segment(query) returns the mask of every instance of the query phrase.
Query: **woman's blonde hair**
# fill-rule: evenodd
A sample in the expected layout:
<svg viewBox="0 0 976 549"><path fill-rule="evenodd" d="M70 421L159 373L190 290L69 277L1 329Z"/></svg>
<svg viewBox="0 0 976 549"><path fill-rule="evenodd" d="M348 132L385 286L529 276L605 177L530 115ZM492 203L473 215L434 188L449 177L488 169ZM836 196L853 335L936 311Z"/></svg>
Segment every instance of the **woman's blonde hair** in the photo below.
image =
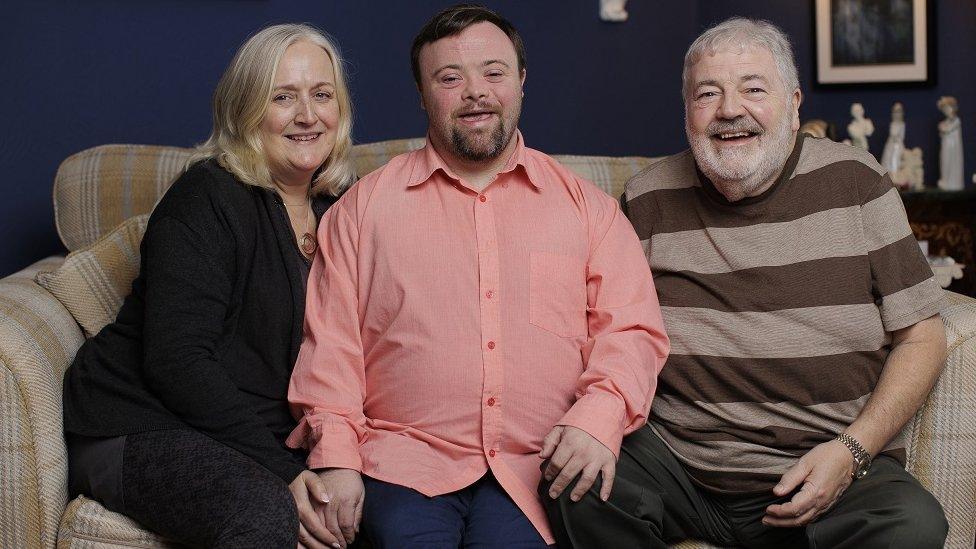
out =
<svg viewBox="0 0 976 549"><path fill-rule="evenodd" d="M188 166L200 160L214 158L243 183L275 189L258 132L271 100L276 70L286 49L297 42L307 41L322 47L330 57L334 69L336 97L339 108L339 120L335 145L312 180L311 194L326 192L337 195L351 183L355 176L350 159L352 119L351 102L343 68L343 62L335 46L325 33L307 24L281 24L264 28L249 38L240 48L223 74L214 92L212 103L213 129L208 139L196 147L196 151L187 162Z"/></svg>

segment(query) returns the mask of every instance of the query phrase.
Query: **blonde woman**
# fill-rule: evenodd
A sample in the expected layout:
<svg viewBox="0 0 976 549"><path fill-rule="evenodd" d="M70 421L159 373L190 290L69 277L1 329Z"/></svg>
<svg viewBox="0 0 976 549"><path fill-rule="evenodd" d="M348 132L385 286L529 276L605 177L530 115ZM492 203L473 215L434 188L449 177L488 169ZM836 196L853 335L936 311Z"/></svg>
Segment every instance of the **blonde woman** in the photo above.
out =
<svg viewBox="0 0 976 549"><path fill-rule="evenodd" d="M64 380L64 419L69 455L69 482L72 495L83 494L174 541L194 546L249 547L341 546L316 517L315 506L325 499L316 475L305 470L304 455L284 447L283 440L295 425L286 401L287 383L302 340L305 284L316 243L317 221L353 177L348 157L351 145L351 106L338 51L324 33L305 25L278 25L263 29L244 43L221 78L213 98L213 132L152 213L142 245L141 272L116 321L82 346Z"/></svg>

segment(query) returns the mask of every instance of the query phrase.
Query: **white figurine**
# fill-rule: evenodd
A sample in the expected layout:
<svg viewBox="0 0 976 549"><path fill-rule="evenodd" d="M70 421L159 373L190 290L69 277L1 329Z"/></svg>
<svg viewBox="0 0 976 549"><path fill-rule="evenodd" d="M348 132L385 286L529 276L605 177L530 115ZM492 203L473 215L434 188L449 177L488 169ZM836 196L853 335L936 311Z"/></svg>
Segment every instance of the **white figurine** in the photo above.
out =
<svg viewBox="0 0 976 549"><path fill-rule="evenodd" d="M919 147L903 150L899 162L899 167L898 171L889 173L892 181L899 189L906 190L913 190L917 191L924 190L924 173L922 151Z"/></svg>
<svg viewBox="0 0 976 549"><path fill-rule="evenodd" d="M904 111L901 103L895 102L892 108L892 119L889 126L889 134L882 154L881 165L891 174L895 174L899 170L902 153L905 147L905 132Z"/></svg>
<svg viewBox="0 0 976 549"><path fill-rule="evenodd" d="M851 115L853 119L847 127L847 130L853 146L860 148L864 150L868 150L868 143L867 138L873 134L874 128L872 121L865 117L865 113L862 104L858 103L851 104Z"/></svg>
<svg viewBox="0 0 976 549"><path fill-rule="evenodd" d="M943 288L947 287L951 284L953 279L961 279L963 275L962 271L964 266L958 263L951 256L937 256L933 257L929 257L928 261L938 284Z"/></svg>
<svg viewBox="0 0 976 549"><path fill-rule="evenodd" d="M629 15L625 8L627 0L600 0L600 16L601 20L609 22L623 22L627 20Z"/></svg>
<svg viewBox="0 0 976 549"><path fill-rule="evenodd" d="M940 176L938 182L938 188L945 190L962 190L964 185L963 172L963 152L961 132L961 121L957 115L958 105L956 98L949 96L942 96L937 103L937 107L947 117L938 124L939 133L941 138L940 157Z"/></svg>

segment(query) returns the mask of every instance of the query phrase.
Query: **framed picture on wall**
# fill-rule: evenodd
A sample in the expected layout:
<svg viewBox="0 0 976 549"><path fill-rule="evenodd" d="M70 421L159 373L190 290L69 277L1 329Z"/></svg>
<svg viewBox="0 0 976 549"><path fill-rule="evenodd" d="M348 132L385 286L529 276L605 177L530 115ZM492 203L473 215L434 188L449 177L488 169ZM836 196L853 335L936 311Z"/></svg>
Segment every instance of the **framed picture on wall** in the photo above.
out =
<svg viewBox="0 0 976 549"><path fill-rule="evenodd" d="M920 85L932 84L935 72L934 37L934 23L931 0L814 0L815 53L816 83L829 86L887 84Z"/></svg>

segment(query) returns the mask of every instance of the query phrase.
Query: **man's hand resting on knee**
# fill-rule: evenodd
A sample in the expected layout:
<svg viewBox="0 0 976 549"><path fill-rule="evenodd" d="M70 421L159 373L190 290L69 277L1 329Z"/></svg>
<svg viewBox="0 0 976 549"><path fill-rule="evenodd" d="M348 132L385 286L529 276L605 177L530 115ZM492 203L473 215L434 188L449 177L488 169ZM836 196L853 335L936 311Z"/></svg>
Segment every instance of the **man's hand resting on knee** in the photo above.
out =
<svg viewBox="0 0 976 549"><path fill-rule="evenodd" d="M553 481L549 491L550 498L556 499L579 473L580 478L570 495L571 501L579 501L596 480L598 474L602 474L601 498L604 502L609 498L615 474L616 458L612 451L588 433L578 428L570 426L555 426L544 439L540 458L551 460L544 472L545 480Z"/></svg>
<svg viewBox="0 0 976 549"><path fill-rule="evenodd" d="M789 502L769 506L762 523L776 527L800 527L809 523L831 508L852 481L853 461L850 451L839 441L831 440L815 447L802 457L790 470L785 473L773 491L776 496L785 496L800 487Z"/></svg>

